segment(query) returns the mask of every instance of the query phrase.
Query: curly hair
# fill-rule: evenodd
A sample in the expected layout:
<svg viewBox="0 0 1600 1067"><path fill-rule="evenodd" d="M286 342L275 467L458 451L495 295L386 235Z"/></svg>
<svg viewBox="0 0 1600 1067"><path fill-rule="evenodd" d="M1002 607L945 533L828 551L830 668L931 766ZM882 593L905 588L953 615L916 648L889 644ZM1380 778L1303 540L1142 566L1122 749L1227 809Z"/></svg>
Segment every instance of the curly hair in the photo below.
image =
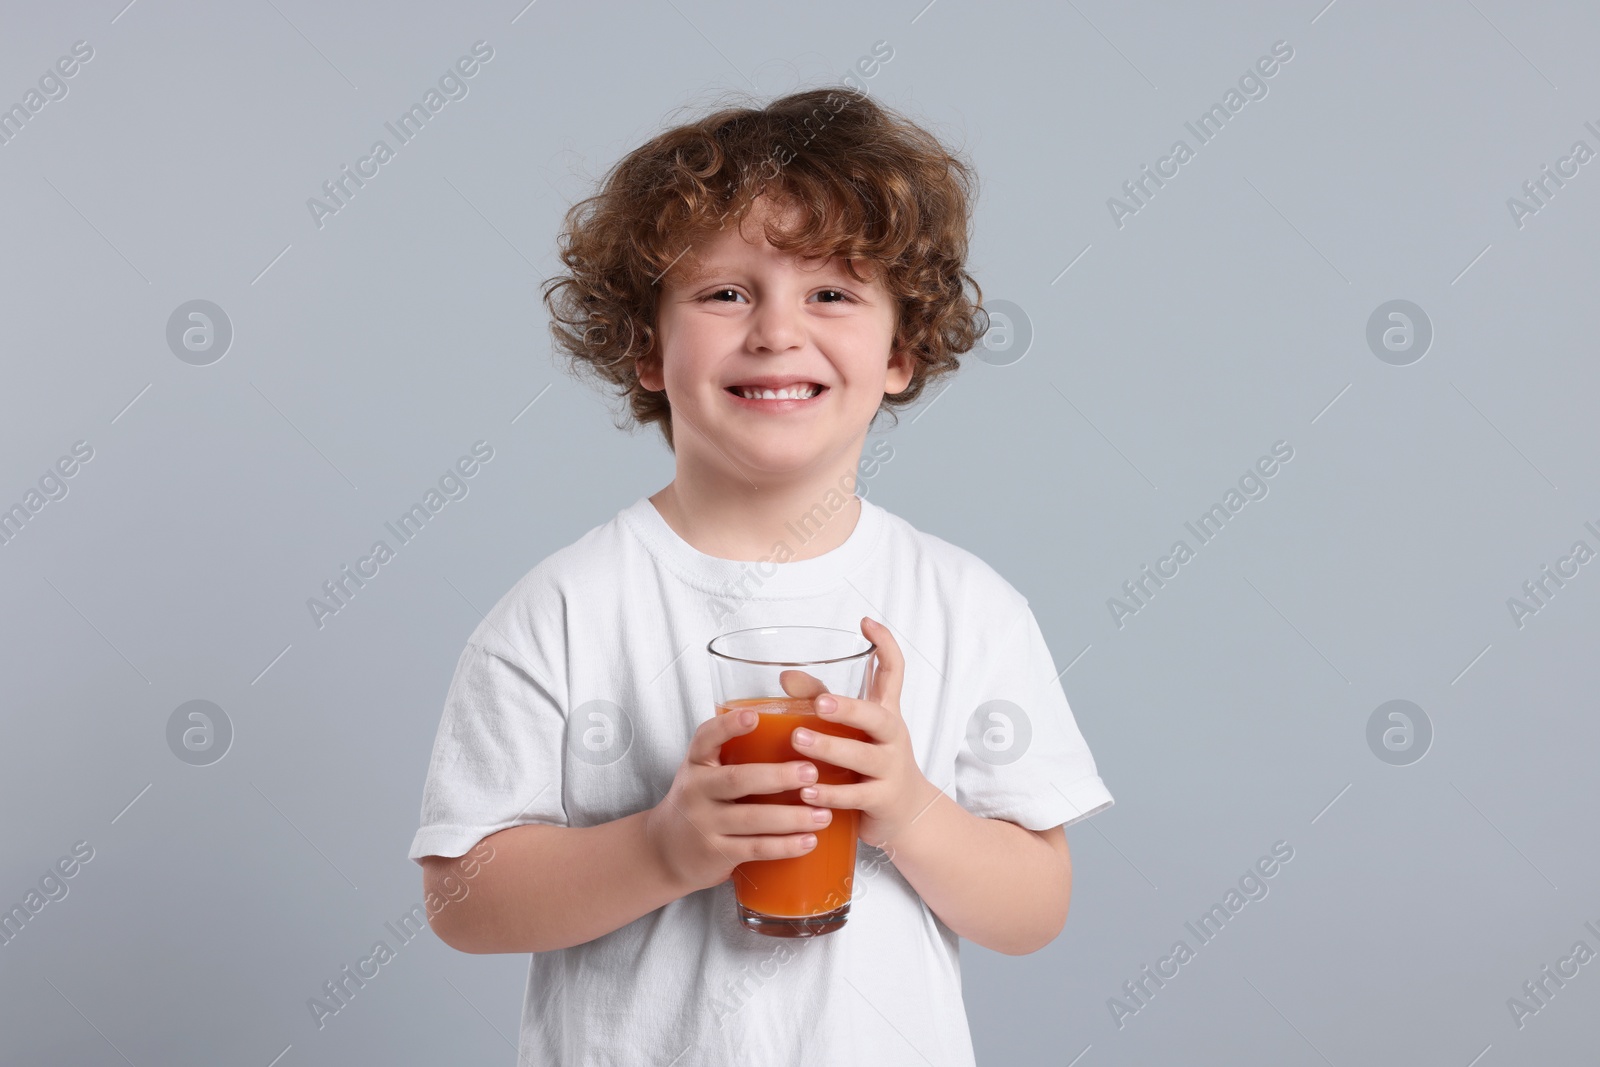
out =
<svg viewBox="0 0 1600 1067"><path fill-rule="evenodd" d="M805 257L842 257L858 281L857 261L873 265L898 305L894 347L914 358L913 375L905 391L885 396L879 411L911 406L932 381L953 372L988 327L978 284L965 268L976 179L971 166L917 125L856 91L840 87L793 92L761 107L726 106L694 122L670 128L617 161L594 194L569 208L558 241L565 272L542 283L553 339L580 377L586 371L614 388L639 426L658 423L670 449L673 445L671 410L665 392L646 389L638 382L637 363L656 352L659 281L698 240L743 217L758 196L800 209L786 230L775 211L766 218L765 237L776 249Z"/></svg>

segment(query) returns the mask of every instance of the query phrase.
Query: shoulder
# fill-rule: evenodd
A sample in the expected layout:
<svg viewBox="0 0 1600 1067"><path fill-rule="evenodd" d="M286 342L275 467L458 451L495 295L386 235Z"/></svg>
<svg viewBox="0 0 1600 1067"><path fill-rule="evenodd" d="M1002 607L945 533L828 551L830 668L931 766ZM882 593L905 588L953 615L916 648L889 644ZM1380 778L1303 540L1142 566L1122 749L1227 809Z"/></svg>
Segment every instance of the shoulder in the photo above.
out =
<svg viewBox="0 0 1600 1067"><path fill-rule="evenodd" d="M619 580L619 563L631 542L620 513L593 527L572 542L548 554L522 575L484 615L469 638L469 643L515 661L546 660L561 661L559 649L567 629L568 606L581 594L592 598Z"/></svg>
<svg viewBox="0 0 1600 1067"><path fill-rule="evenodd" d="M1027 598L992 566L973 552L936 535L920 529L894 513L882 509L889 541L891 558L910 570L903 577L938 595L942 602L975 612L980 619L997 616L1013 620L1027 603Z"/></svg>

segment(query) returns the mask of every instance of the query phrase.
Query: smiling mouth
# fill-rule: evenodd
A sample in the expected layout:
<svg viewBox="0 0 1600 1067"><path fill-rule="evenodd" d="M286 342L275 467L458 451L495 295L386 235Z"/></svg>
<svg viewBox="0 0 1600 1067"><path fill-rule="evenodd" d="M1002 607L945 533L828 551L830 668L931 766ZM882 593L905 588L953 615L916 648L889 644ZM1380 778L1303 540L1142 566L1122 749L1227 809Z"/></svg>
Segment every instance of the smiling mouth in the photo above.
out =
<svg viewBox="0 0 1600 1067"><path fill-rule="evenodd" d="M817 398L827 391L827 387L814 383L810 383L777 389L732 386L726 387L725 391L737 398L746 402L765 406L773 406L786 404L793 405L802 404Z"/></svg>

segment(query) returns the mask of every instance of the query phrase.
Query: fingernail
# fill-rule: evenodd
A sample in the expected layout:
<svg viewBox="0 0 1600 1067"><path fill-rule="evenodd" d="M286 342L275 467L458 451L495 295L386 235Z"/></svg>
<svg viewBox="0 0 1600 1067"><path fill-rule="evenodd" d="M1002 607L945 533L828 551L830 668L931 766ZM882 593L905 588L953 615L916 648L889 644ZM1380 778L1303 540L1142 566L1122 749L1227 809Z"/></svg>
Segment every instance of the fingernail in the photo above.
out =
<svg viewBox="0 0 1600 1067"><path fill-rule="evenodd" d="M830 812L826 809L815 809L812 814L813 820L819 824L827 822L831 817Z"/></svg>
<svg viewBox="0 0 1600 1067"><path fill-rule="evenodd" d="M816 698L815 707L820 715L828 715L834 712L837 708L837 702L833 696L824 694Z"/></svg>
<svg viewBox="0 0 1600 1067"><path fill-rule="evenodd" d="M799 745L810 745L814 737L811 732L803 728L797 728L793 735L795 743Z"/></svg>
<svg viewBox="0 0 1600 1067"><path fill-rule="evenodd" d="M818 770L814 765L806 764L799 769L799 776L803 782L815 782L818 778Z"/></svg>
<svg viewBox="0 0 1600 1067"><path fill-rule="evenodd" d="M801 797L807 801L815 801L817 797L817 789L814 787L805 787L800 790Z"/></svg>

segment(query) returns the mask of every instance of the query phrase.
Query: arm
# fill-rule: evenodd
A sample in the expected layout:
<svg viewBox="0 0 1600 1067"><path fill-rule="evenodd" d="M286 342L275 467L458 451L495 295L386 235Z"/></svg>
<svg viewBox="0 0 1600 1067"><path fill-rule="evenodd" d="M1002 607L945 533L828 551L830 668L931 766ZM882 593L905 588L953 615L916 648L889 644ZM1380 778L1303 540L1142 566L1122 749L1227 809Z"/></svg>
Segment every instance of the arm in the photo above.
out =
<svg viewBox="0 0 1600 1067"><path fill-rule="evenodd" d="M1035 832L1008 821L974 816L941 791L930 806L889 842L892 861L932 911L959 936L1007 955L1024 955L1044 947L1062 931L1068 910L1072 878L1070 857L1062 826Z"/></svg>
<svg viewBox="0 0 1600 1067"><path fill-rule="evenodd" d="M424 890L450 901L429 918L432 929L449 946L468 953L538 952L569 947L597 938L687 894L670 876L644 832L649 811L643 811L591 827L561 827L536 823L512 827L484 838L494 854L469 876L463 868L469 857L424 856Z"/></svg>
<svg viewBox="0 0 1600 1067"><path fill-rule="evenodd" d="M755 712L714 715L698 725L667 794L655 807L595 826L580 828L528 823L488 835L465 857L424 856L424 887L429 899L448 901L429 913L430 926L447 945L471 953L536 952L570 947L603 936L694 891L725 883L739 862L797 857L815 846L815 823L809 806L739 802L744 796L796 789L816 776L808 760L722 766L719 753L725 740L751 732L759 721Z"/></svg>
<svg viewBox="0 0 1600 1067"><path fill-rule="evenodd" d="M817 694L815 704L819 717L866 732L868 742L797 728L793 739L798 751L859 773L860 782L802 787L801 798L828 807L858 809L861 839L886 851L898 869L934 913L959 936L1012 956L1030 953L1051 942L1064 926L1071 890L1071 866L1062 825L1036 833L1009 821L975 816L935 786L921 773L899 704L905 661L889 628L868 617L862 619L862 632L877 648L869 699L855 699L836 694Z"/></svg>

